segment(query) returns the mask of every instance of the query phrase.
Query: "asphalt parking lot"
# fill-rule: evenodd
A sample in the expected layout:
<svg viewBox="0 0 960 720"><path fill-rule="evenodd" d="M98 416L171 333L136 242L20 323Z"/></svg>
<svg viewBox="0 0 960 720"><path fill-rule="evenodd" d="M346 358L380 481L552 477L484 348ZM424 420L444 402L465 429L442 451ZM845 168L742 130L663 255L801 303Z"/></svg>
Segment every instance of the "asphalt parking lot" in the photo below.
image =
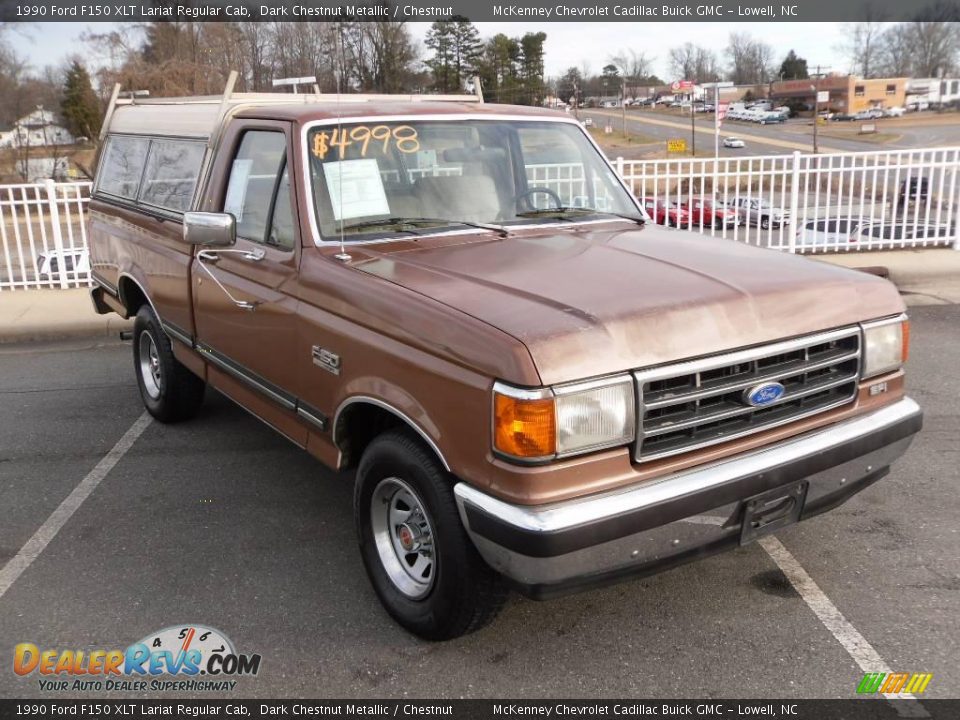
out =
<svg viewBox="0 0 960 720"><path fill-rule="evenodd" d="M236 695L244 697L839 697L853 697L863 671L764 549L756 544L646 579L541 604L514 597L491 627L456 641L436 645L417 640L395 625L381 609L363 573L352 529L350 476L333 474L220 395L211 394L200 418L177 427L141 422L141 433L49 543L0 595L0 697L43 697L35 675L21 679L10 670L13 645L24 642L60 649L122 648L163 627L196 622L223 630L241 651L263 655L259 676L242 679ZM891 475L833 512L778 533L779 541L880 658L893 670L934 673L925 697L960 697L960 493L960 372L960 305L913 308L910 392L926 410L925 429ZM0 347L0 566L6 565L143 415L134 380L129 344Z"/></svg>

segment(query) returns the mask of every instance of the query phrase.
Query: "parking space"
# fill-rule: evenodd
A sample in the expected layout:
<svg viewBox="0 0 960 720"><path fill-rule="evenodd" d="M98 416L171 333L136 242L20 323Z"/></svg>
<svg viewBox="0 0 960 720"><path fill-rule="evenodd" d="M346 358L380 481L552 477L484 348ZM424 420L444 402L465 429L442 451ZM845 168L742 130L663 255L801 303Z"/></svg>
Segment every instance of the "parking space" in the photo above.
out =
<svg viewBox="0 0 960 720"><path fill-rule="evenodd" d="M352 527L351 476L333 473L221 396L212 393L197 420L173 427L151 422L28 567L0 597L0 635L8 640L4 652L19 641L57 648L121 648L163 627L198 622L224 631L241 651L263 655L259 676L242 680L239 695L255 697L672 697L852 697L863 672L762 547L757 544L641 580L542 604L515 597L490 628L456 641L436 645L415 639L396 626L381 609L362 570ZM926 696L951 697L960 693L956 618L960 613L960 545L958 485L960 481L960 386L953 366L960 350L960 307L914 307L910 392L926 409L926 429L890 476L834 512L777 534L780 541L872 648L893 670L935 673ZM0 565L7 564L142 414L127 344L0 348L0 492ZM35 677L23 678L0 671L0 694L6 697L43 697Z"/></svg>

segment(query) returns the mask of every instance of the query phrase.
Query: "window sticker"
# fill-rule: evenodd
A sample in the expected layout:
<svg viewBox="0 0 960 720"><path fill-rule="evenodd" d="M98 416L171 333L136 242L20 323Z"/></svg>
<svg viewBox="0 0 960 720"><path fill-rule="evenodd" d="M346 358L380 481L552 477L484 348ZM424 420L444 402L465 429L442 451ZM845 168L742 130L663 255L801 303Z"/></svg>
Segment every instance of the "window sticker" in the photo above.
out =
<svg viewBox="0 0 960 720"><path fill-rule="evenodd" d="M388 215L390 211L377 160L372 158L345 160L325 163L323 167L326 183L335 220L340 221L353 218L383 215Z"/></svg>
<svg viewBox="0 0 960 720"><path fill-rule="evenodd" d="M243 211L253 160L239 158L234 160L231 172L230 179L224 204L224 212L233 214L238 223L243 221Z"/></svg>

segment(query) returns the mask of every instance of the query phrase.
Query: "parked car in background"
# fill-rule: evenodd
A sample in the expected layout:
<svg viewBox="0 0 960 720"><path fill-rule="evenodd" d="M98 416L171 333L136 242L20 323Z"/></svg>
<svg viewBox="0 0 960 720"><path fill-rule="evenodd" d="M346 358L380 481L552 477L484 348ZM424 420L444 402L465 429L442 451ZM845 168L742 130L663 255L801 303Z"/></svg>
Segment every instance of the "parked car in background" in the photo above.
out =
<svg viewBox="0 0 960 720"><path fill-rule="evenodd" d="M930 105L929 101L925 100L917 100L906 103L906 110L915 112L920 111L925 111L930 109Z"/></svg>
<svg viewBox="0 0 960 720"><path fill-rule="evenodd" d="M724 147L729 148L745 148L745 142L740 138L731 136L724 138L722 143Z"/></svg>
<svg viewBox="0 0 960 720"><path fill-rule="evenodd" d="M764 111L759 116L757 120L760 124L771 124L784 123L786 119L782 113L778 111Z"/></svg>
<svg viewBox="0 0 960 720"><path fill-rule="evenodd" d="M887 108L884 111L884 115L887 117L900 117L904 115L906 111L905 108L898 106Z"/></svg>
<svg viewBox="0 0 960 720"><path fill-rule="evenodd" d="M690 226L695 228L702 227L713 227L717 228L728 227L734 227L739 224L739 215L737 211L721 202L709 197L695 197L691 199L685 199L679 205L688 212L690 217Z"/></svg>
<svg viewBox="0 0 960 720"><path fill-rule="evenodd" d="M786 225L790 223L790 216L789 211L773 205L766 199L739 197L729 204L737 209L741 224L758 226L764 229Z"/></svg>
<svg viewBox="0 0 960 720"><path fill-rule="evenodd" d="M836 247L851 246L857 243L882 243L886 241L925 240L943 238L945 244L949 243L955 229L950 223L925 222L919 218L915 220L898 218L894 220L854 216L840 216L831 218L809 219L799 227L796 234L796 243L801 246L832 246Z"/></svg>
<svg viewBox="0 0 960 720"><path fill-rule="evenodd" d="M651 198L644 198L643 203L644 209L654 222L660 225L667 225L673 227L689 227L690 223L690 217L688 211L681 207L675 202L667 203Z"/></svg>

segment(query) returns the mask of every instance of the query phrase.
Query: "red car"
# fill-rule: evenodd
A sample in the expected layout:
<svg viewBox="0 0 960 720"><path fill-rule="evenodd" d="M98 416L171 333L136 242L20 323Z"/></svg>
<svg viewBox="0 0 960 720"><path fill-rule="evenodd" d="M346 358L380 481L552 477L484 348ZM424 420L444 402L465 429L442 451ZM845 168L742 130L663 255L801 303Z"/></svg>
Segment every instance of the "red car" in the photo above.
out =
<svg viewBox="0 0 960 720"><path fill-rule="evenodd" d="M687 227L690 223L689 213L684 208L680 207L675 203L668 205L652 198L647 198L643 200L643 206L646 212L656 224L667 225L674 227Z"/></svg>
<svg viewBox="0 0 960 720"><path fill-rule="evenodd" d="M704 227L733 227L739 224L739 216L736 210L710 198L696 197L692 199L686 199L681 202L680 206L689 213L691 227L695 228Z"/></svg>

